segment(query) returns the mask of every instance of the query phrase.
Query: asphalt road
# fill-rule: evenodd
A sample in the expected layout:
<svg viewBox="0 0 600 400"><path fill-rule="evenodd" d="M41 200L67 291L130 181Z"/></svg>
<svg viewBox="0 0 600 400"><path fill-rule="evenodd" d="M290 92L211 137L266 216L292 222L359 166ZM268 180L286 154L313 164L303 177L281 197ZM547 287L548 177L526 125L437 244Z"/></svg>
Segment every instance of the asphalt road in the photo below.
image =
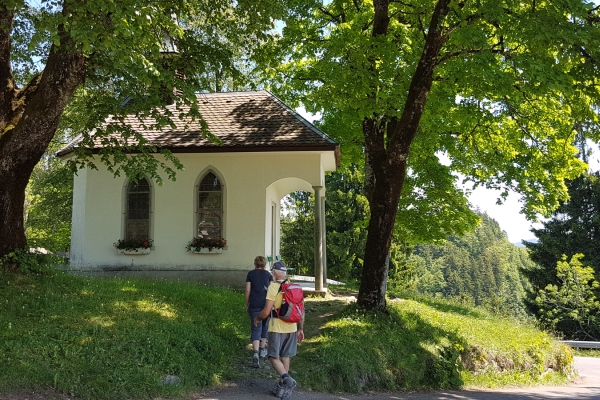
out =
<svg viewBox="0 0 600 400"><path fill-rule="evenodd" d="M575 357L575 367L579 375L577 381L567 386L554 387L548 386L494 390L470 390L425 392L377 393L367 393L359 395L333 394L327 394L304 391L299 387L291 397L295 400L396 400L400 399L413 400L512 400L579 399L583 400L596 399L600 400L600 358ZM273 383L265 380L248 380L241 383L220 388L216 388L193 396L193 399L212 400L274 400L275 398L270 391Z"/></svg>

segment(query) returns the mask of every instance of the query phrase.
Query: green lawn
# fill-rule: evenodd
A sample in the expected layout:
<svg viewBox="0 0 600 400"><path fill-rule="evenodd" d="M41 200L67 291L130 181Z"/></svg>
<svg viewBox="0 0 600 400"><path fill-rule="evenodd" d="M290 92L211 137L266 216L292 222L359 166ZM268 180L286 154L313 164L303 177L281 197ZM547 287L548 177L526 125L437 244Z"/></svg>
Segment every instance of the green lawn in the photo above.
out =
<svg viewBox="0 0 600 400"><path fill-rule="evenodd" d="M177 282L139 280L82 278L59 272L49 275L27 275L0 273L0 357L4 365L0 370L0 393L37 389L51 389L81 398L109 399L173 397L236 379L236 360L247 351L249 332L243 293L229 289ZM330 299L307 299L307 339L301 346L292 366L305 388L324 391L347 392L476 386L518 385L536 383L560 383L566 381L573 353L535 328L489 315L483 312L438 301L396 299L389 302L389 313L374 315ZM175 385L160 384L166 375L176 375L182 381ZM548 366L559 372L546 373Z"/></svg>

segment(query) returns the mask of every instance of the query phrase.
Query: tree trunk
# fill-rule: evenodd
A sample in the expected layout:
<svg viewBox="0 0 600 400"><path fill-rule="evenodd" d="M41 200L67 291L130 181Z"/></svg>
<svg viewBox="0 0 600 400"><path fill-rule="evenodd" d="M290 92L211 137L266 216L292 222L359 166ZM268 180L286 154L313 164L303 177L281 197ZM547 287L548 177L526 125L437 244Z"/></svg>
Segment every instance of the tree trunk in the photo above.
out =
<svg viewBox="0 0 600 400"><path fill-rule="evenodd" d="M365 254L358 300L360 306L368 309L385 308L386 304L385 296L387 288L387 281L389 266L389 254L391 242L399 200L406 173L406 158L402 161L393 163L386 168L381 165L375 169L375 182L370 203L371 214L369 223ZM386 164L388 159L380 159L379 164Z"/></svg>
<svg viewBox="0 0 600 400"><path fill-rule="evenodd" d="M59 26L60 46L52 46L43 72L20 90L16 88L10 70L10 57L3 57L10 54L10 31L10 25L8 29L0 29L0 48L3 56L0 62L0 74L3 79L0 89L0 258L16 249L27 247L23 221L24 211L25 190L34 167L39 161L53 138L63 111L78 86L83 83L86 70L85 58L62 27ZM9 13L5 8L0 7L0 20L6 20Z"/></svg>
<svg viewBox="0 0 600 400"><path fill-rule="evenodd" d="M383 115L376 115L363 121L363 132L365 139L365 149L367 162L366 171L372 171L374 179L367 183L372 186L367 189L371 212L361 282L357 302L362 307L368 309L385 309L388 272L389 266L388 258L397 210L406 174L410 146L416 135L433 80L433 74L441 48L448 38L442 22L449 11L450 0L439 0L433 12L421 57L413 76L404 108L400 118ZM389 22L388 13L389 0L374 0L375 17L373 24L373 36L386 35Z"/></svg>

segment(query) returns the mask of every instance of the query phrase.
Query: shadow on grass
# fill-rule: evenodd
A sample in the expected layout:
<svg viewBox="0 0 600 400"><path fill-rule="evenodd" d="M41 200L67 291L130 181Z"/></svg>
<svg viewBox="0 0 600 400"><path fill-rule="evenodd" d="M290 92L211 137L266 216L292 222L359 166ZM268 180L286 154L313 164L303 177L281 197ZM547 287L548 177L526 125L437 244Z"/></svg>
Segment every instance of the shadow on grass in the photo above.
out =
<svg viewBox="0 0 600 400"><path fill-rule="evenodd" d="M463 384L458 369L459 350L464 344L462 339L454 332L438 328L417 314L399 312L394 308L390 308L390 315L367 313L352 304L347 306L344 300L327 300L318 302L318 309L307 312L305 328L307 339L300 347L298 355L294 360L294 366L303 382L309 382L312 390L332 392L362 392L368 390L396 390L426 388L458 388Z"/></svg>

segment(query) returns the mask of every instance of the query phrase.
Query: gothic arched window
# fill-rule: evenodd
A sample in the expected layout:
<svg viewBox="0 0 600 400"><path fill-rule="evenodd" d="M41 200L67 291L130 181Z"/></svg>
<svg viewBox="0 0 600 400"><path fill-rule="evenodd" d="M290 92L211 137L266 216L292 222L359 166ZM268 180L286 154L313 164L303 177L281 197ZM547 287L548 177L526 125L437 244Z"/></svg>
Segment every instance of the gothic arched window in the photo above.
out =
<svg viewBox="0 0 600 400"><path fill-rule="evenodd" d="M197 213L197 229L196 236L211 239L219 239L223 238L223 187L218 177L212 171L208 171L201 180L198 188Z"/></svg>
<svg viewBox="0 0 600 400"><path fill-rule="evenodd" d="M150 239L150 194L151 188L147 179L142 178L135 182L131 181L127 187L127 200L125 219L125 240L146 240Z"/></svg>

